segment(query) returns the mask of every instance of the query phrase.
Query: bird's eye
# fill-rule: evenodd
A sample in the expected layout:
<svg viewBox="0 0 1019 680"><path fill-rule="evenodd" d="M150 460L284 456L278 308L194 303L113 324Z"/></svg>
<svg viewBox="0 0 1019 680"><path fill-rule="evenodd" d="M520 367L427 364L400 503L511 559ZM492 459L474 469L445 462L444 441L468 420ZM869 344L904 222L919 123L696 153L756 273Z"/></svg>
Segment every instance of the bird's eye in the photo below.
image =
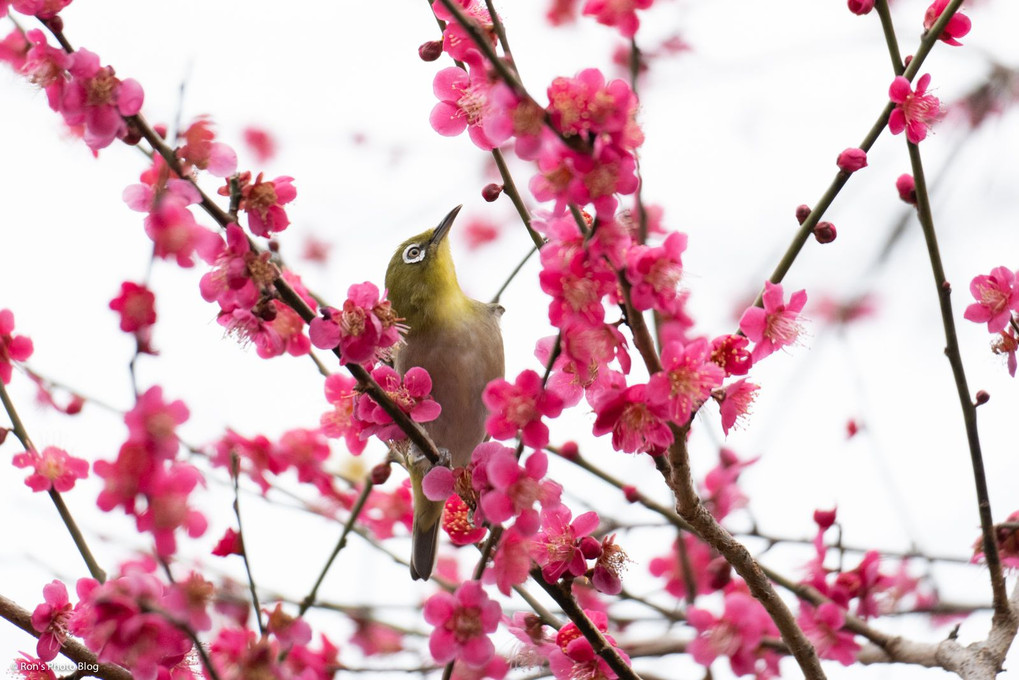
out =
<svg viewBox="0 0 1019 680"><path fill-rule="evenodd" d="M418 263L424 259L426 250L417 244L408 245L403 252L403 261L408 264Z"/></svg>

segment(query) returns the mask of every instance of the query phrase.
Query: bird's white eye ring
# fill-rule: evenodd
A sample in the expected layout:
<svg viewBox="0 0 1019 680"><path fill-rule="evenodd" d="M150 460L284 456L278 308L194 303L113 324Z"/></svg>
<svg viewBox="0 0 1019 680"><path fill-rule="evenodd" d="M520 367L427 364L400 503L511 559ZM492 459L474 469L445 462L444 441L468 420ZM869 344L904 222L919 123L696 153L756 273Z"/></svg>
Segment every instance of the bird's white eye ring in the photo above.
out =
<svg viewBox="0 0 1019 680"><path fill-rule="evenodd" d="M411 244L404 249L402 256L404 263L411 264L420 262L425 258L426 250L417 244Z"/></svg>

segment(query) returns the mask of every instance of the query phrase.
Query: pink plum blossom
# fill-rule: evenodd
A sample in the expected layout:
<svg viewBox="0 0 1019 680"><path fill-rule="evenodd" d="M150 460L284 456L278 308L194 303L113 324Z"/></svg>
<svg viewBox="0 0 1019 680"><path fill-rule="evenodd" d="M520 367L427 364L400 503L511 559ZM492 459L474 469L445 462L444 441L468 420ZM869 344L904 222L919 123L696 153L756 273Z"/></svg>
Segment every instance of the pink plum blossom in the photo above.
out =
<svg viewBox="0 0 1019 680"><path fill-rule="evenodd" d="M1019 339L1016 335L1015 329L1010 326L1005 330L1000 332L998 337L992 343L992 351L996 354L1002 354L1006 355L1007 367L1011 376L1015 378L1017 367L1017 350L1019 350Z"/></svg>
<svg viewBox="0 0 1019 680"><path fill-rule="evenodd" d="M725 434L744 418L748 417L750 408L760 387L744 378L725 386L724 392L719 400L721 423Z"/></svg>
<svg viewBox="0 0 1019 680"><path fill-rule="evenodd" d="M321 349L332 349L339 346L342 362L372 365L380 358L386 356L391 348L400 340L401 327L389 301L380 296L378 288L370 282L352 285L348 290L348 298L341 309L323 308L323 317L312 320L309 327L309 333L312 344Z"/></svg>
<svg viewBox="0 0 1019 680"><path fill-rule="evenodd" d="M751 353L747 348L749 341L744 335L729 334L715 338L711 344L711 359L723 369L726 377L734 375L745 375L749 370L753 362Z"/></svg>
<svg viewBox="0 0 1019 680"><path fill-rule="evenodd" d="M37 492L53 490L62 493L69 491L74 487L76 480L88 477L89 464L86 460L70 456L65 450L48 445L40 453L33 450L22 452L13 457L14 466L20 468L31 468L35 471L26 478L25 484Z"/></svg>
<svg viewBox="0 0 1019 680"><path fill-rule="evenodd" d="M598 394L593 405L597 414L592 433L598 436L612 432L612 448L626 452L635 452L640 451L656 454L663 452L673 441L673 435L668 425L668 416L664 406L651 402L647 395L647 385L638 384L627 387L606 389Z"/></svg>
<svg viewBox="0 0 1019 680"><path fill-rule="evenodd" d="M548 464L547 457L543 451L536 451L527 457L523 466L519 465L513 451L501 446L489 456L486 464L487 480L492 487L481 496L480 502L486 521L501 524L512 518L516 518L514 525L517 531L524 536L531 536L539 527L539 516L533 505L538 502L545 507L559 504L561 487L553 481L544 479Z"/></svg>
<svg viewBox="0 0 1019 680"><path fill-rule="evenodd" d="M226 144L214 141L215 135L212 129L212 122L206 117L199 117L179 135L185 143L176 150L176 156L182 161L185 175L191 167L201 170L207 170L213 175L219 177L228 177L236 172L237 160L236 152Z"/></svg>
<svg viewBox="0 0 1019 680"><path fill-rule="evenodd" d="M555 638L555 645L549 652L549 665L556 680L613 680L618 676L608 665L606 661L596 654L591 644L579 629L575 623L569 622L558 631ZM609 644L616 648L616 640L608 633L608 617L604 612L585 609L584 613L603 635ZM617 646L616 650L625 663L630 664L629 656Z"/></svg>
<svg viewBox="0 0 1019 680"><path fill-rule="evenodd" d="M663 370L652 375L647 385L646 392L649 401L664 408L671 420L678 425L685 424L699 405L710 396L712 390L721 385L724 375L723 370L710 359L708 342L702 338L684 345L676 341L667 342L662 350Z"/></svg>
<svg viewBox="0 0 1019 680"><path fill-rule="evenodd" d="M59 110L68 126L84 125L84 141L94 151L107 147L117 138L123 138L128 132L126 117L134 116L140 111L144 97L140 84L133 79L119 80L110 66L101 67L98 56L82 47L71 55L68 70L72 79L65 85Z"/></svg>
<svg viewBox="0 0 1019 680"><path fill-rule="evenodd" d="M399 408L416 422L428 422L437 418L441 410L440 405L431 398L432 381L426 370L419 367L410 368L402 378L395 370L385 365L381 365L372 370L372 377ZM363 394L357 399L356 415L362 424L362 437L374 434L384 441L405 438L405 434L388 413L369 394Z"/></svg>
<svg viewBox="0 0 1019 680"><path fill-rule="evenodd" d="M755 345L751 355L755 363L779 349L795 342L802 330L798 317L806 302L807 296L803 290L793 293L788 303L784 302L782 285L766 281L762 299L763 307L751 307L745 311L740 321L740 329Z"/></svg>
<svg viewBox="0 0 1019 680"><path fill-rule="evenodd" d="M425 602L423 612L425 621L433 627L429 642L429 650L437 663L443 664L456 660L472 667L484 666L494 656L494 646L489 636L497 629L501 614L498 603L490 599L478 581L466 581L452 594L445 591L436 592Z"/></svg>
<svg viewBox="0 0 1019 680"><path fill-rule="evenodd" d="M593 16L601 24L616 27L624 38L632 38L641 24L635 10L649 8L654 0L587 0L583 6L582 13L586 16Z"/></svg>
<svg viewBox="0 0 1019 680"><path fill-rule="evenodd" d="M541 518L541 529L535 537L531 546L531 556L541 568L543 578L549 583L555 583L565 572L578 577L587 571L586 557L581 547L581 540L597 528L600 519L595 511L584 513L574 519L570 510L564 505L557 505L542 509Z"/></svg>
<svg viewBox="0 0 1019 680"><path fill-rule="evenodd" d="M833 602L826 602L816 607L801 601L799 614L797 621L804 633L814 646L821 658L835 660L846 666L853 665L860 645L855 642L853 633L843 629L845 622L845 610Z"/></svg>
<svg viewBox="0 0 1019 680"><path fill-rule="evenodd" d="M978 323L986 323L988 332L993 333L1003 331L1010 322L1012 312L1019 312L1019 283L1014 272L1006 267L1000 266L991 270L990 275L979 275L973 278L970 284L970 292L977 301L966 308L964 315L965 319Z"/></svg>
<svg viewBox="0 0 1019 680"><path fill-rule="evenodd" d="M892 134L898 134L905 130L908 141L913 144L919 144L926 137L931 125L941 114L940 101L932 95L926 92L931 79L930 74L925 74L917 82L916 91L912 89L909 81L902 76L897 76L889 88L889 99L896 104L889 117L888 126Z"/></svg>
<svg viewBox="0 0 1019 680"><path fill-rule="evenodd" d="M488 384L482 394L482 399L490 414L486 421L486 429L495 439L508 439L519 435L525 446L542 448L549 443L549 429L542 421L542 417L556 418L562 411L563 403L559 396L543 387L541 378L534 370L525 370L518 375L514 383L501 379L494 380Z"/></svg>
<svg viewBox="0 0 1019 680"><path fill-rule="evenodd" d="M639 311L650 309L667 310L675 301L678 294L677 287L682 275L682 264L681 257L687 245L687 235L672 231L661 246L636 245L630 248L626 256L627 261L626 276L632 287L631 296L633 306Z"/></svg>
<svg viewBox="0 0 1019 680"><path fill-rule="evenodd" d="M36 653L42 661L50 661L55 658L68 635L68 622L71 616L72 608L68 598L67 588L61 581L55 580L43 587L44 602L36 607L31 616L31 625L39 634Z"/></svg>
<svg viewBox="0 0 1019 680"><path fill-rule="evenodd" d="M320 421L323 433L330 438L343 438L349 452L354 455L362 453L366 445L365 437L361 436L363 426L355 414L355 390L357 382L352 378L336 373L326 378L324 386L326 400L331 404L332 410L322 414Z"/></svg>
<svg viewBox="0 0 1019 680"><path fill-rule="evenodd" d="M455 136L467 129L470 137L476 146L484 150L491 150L495 145L487 138L484 128L484 121L488 106L487 102L489 86L484 74L476 75L473 71L469 74L459 67L449 67L438 72L433 81L433 91L439 101L434 107L430 115L430 124L435 131L444 136Z"/></svg>
<svg viewBox="0 0 1019 680"><path fill-rule="evenodd" d="M971 31L971 19L960 11L956 11L948 21L939 38L942 42L954 46L962 46L957 39L963 37ZM923 24L925 30L929 31L941 16L951 0L935 0L926 10Z"/></svg>
<svg viewBox="0 0 1019 680"><path fill-rule="evenodd" d="M26 336L14 334L14 315L9 309L0 309L0 380L4 384L9 384L12 376L12 362L18 362L27 360L33 352L33 342Z"/></svg>
<svg viewBox="0 0 1019 680"><path fill-rule="evenodd" d="M692 607L688 609L688 622L698 631L698 636L690 643L688 650L695 661L708 667L718 656L727 656L734 674L739 676L754 673L758 648L764 635L771 633L774 627L766 611L754 598L743 592L736 591L726 594L723 614L719 618L702 608Z"/></svg>

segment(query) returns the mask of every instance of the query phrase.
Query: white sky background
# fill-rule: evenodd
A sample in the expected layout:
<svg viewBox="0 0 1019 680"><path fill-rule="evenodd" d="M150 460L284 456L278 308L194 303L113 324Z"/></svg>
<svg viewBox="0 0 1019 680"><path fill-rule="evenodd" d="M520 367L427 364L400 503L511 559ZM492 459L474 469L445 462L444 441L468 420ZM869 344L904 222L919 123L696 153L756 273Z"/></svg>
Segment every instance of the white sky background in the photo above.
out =
<svg viewBox="0 0 1019 680"><path fill-rule="evenodd" d="M280 236L284 254L312 288L338 304L350 283L381 280L392 250L403 238L433 225L455 204L466 204L460 223L481 215L505 224L500 241L470 253L452 232L461 283L472 294L487 300L530 245L506 198L490 206L480 198L489 158L464 137L440 138L428 125L433 74L449 62L420 62L416 46L438 34L425 2L264 3L77 1L63 13L67 38L143 84L150 122L173 122L186 81L181 121L209 113L222 138L241 153L240 168L258 171L239 140L242 127L256 123L275 134L281 151L265 174L294 176L299 198L287 208L293 225ZM870 166L853 177L826 216L838 227L838 240L824 248L811 240L785 281L786 292L804 287L813 301L871 291L879 296L880 315L839 335L816 320L799 346L772 357L751 372L763 387L750 424L727 439L741 457L764 456L743 478L761 530L806 539L812 534L811 511L838 505L847 544L966 557L978 531L972 476L925 249L915 218L884 269L871 270L875 255L903 211L893 181L909 168L904 139L884 133L870 154ZM685 283L699 331L710 337L735 328L735 312L760 286L795 232L794 207L815 202L834 176L837 153L860 142L886 101L892 75L876 15L855 18L839 1L659 0L637 38L646 47L678 32L695 51L656 62L642 89L644 197L665 207L665 226L689 233ZM2 70L0 165L0 307L14 310L18 330L33 337L33 368L123 410L131 405L127 363L132 345L106 306L123 281L144 278L151 249L139 215L119 198L147 164L136 150L114 145L94 160L81 142L66 140L42 93ZM1019 120L1014 112L986 123L954 160L933 203L971 390L986 389L993 397L979 412L993 509L998 522L1019 506L1013 424L1019 396L1001 361L989 353L986 329L962 320L970 278L1001 264L1019 269L1019 233L1016 228ZM150 276L160 318L153 341L162 355L139 360L139 385L161 384L167 397L184 399L192 414L181 435L198 444L217 437L224 427L275 437L290 427L314 426L325 407L320 378L308 359L261 359L224 336L196 287L203 268L184 271L159 260ZM0 479L0 592L32 609L49 579L83 577L84 568L46 495L29 492L22 471L8 467ZM525 85L539 100L550 78L596 65L617 76L608 58L620 38L587 18L572 29L551 31L543 23L545 0L498 2ZM246 539L260 584L303 598L338 535L339 527L245 497ZM968 9L974 26L962 49L938 45L923 67L942 101L952 101L988 72L988 58L1019 64L1019 7L997 0ZM34 408L31 385L19 374L10 388L37 446L57 445L91 460L113 457L125 433L121 420L92 405L73 420ZM411 583L403 568L380 580L387 565L355 545L359 560L335 566L320 595L341 602L415 603L431 589ZM551 333L532 261L504 296L508 376L538 365L531 352L537 338ZM98 513L91 501L99 487L91 480L67 499L107 569L140 543L123 515ZM585 437L593 417L582 409L553 426L553 442L578 438L607 468L668 500L647 460L613 452ZM975 568L935 567L945 600L989 602L986 574ZM921 145L929 180L940 174L964 130L947 120ZM636 592L654 592L662 584L647 577L647 560L666 549L635 534L623 543L635 560L624 583ZM214 483L207 497L211 528L185 551L205 555L233 518L222 488ZM708 405L695 428L691 455L701 473L716 463L717 409ZM917 46L926 2L899 0L892 7L904 56ZM300 246L311 233L334 244L326 269L298 261ZM0 661L35 647L27 635L1 624ZM589 481L576 469L556 466L552 473L582 494ZM791 569L806 557L802 551L774 551L768 562ZM903 668L869 668L845 677L899 677ZM608 512L643 516L609 492ZM907 623L905 631L936 640L948 632ZM962 627L963 642L984 635L983 618ZM862 421L865 432L848 442L843 428L850 417ZM335 618L324 614L315 626L336 633ZM1 452L5 462L19 449L12 436ZM523 190L531 171L520 166L514 176Z"/></svg>

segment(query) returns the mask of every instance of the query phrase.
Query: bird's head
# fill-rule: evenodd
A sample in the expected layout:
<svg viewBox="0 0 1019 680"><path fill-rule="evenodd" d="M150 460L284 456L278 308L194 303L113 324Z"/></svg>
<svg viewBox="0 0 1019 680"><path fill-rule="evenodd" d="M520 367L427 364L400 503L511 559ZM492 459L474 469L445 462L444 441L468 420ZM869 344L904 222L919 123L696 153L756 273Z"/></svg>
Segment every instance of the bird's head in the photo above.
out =
<svg viewBox="0 0 1019 680"><path fill-rule="evenodd" d="M441 323L462 311L468 300L458 284L449 243L446 238L454 221L462 206L457 206L435 227L405 241L397 248L389 263L385 279L389 299L397 314L404 319L412 333L415 329L423 330L434 323Z"/></svg>

